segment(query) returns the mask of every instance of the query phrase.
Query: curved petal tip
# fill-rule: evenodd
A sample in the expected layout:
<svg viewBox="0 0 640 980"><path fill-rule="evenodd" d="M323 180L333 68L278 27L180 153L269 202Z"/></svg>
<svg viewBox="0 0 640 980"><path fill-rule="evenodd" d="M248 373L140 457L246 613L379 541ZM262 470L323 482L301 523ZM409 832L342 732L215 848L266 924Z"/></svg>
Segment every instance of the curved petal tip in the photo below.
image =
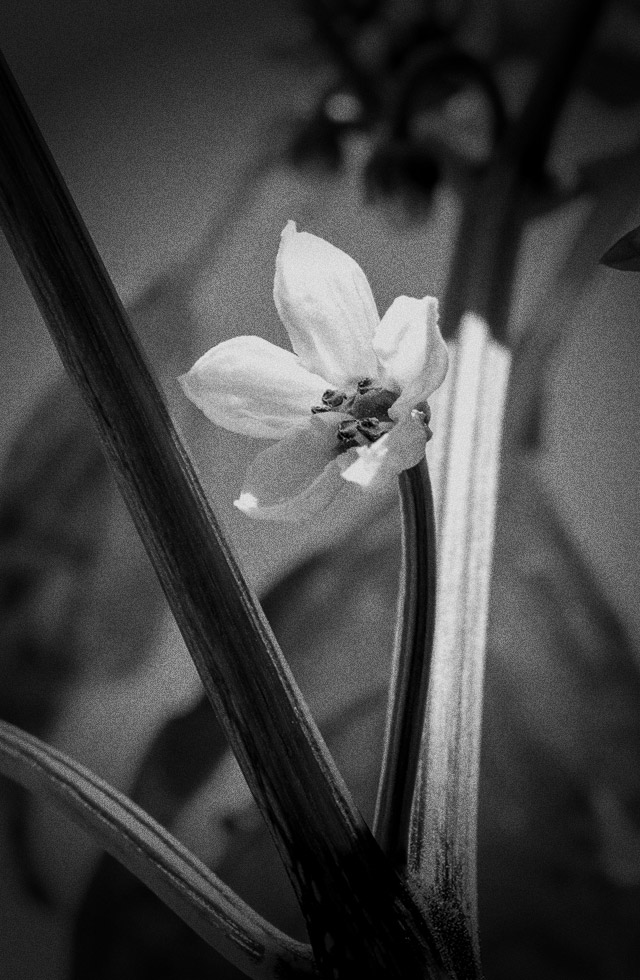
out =
<svg viewBox="0 0 640 980"><path fill-rule="evenodd" d="M298 232L296 223L290 220L284 227L277 256L273 295L278 314L303 365L313 373L319 374L335 385L342 385L350 380L373 376L377 363L372 347L372 338L379 321L376 305L367 278L357 262L343 251L321 238L307 232Z"/></svg>
<svg viewBox="0 0 640 980"><path fill-rule="evenodd" d="M233 502L234 506L239 510L249 516L252 514L250 513L259 506L257 498L251 493L244 492L240 494L239 498Z"/></svg>
<svg viewBox="0 0 640 980"><path fill-rule="evenodd" d="M419 299L400 295L392 304L382 320L375 335L373 345L380 362L385 380L400 389L401 395L388 414L395 420L407 415L411 408L424 401L442 384L448 368L448 351L438 326L438 301L430 296Z"/></svg>
<svg viewBox="0 0 640 980"><path fill-rule="evenodd" d="M289 219L285 225L281 233L281 241L285 242L290 239L294 237L297 232L297 223L293 220Z"/></svg>

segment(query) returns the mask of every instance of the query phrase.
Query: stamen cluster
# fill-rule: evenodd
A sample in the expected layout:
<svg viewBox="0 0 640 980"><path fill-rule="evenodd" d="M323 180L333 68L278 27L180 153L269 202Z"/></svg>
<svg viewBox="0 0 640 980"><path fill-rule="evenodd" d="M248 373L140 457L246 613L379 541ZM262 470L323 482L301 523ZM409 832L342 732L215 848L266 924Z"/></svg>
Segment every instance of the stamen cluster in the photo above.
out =
<svg viewBox="0 0 640 980"><path fill-rule="evenodd" d="M340 421L337 431L339 453L358 445L367 445L375 441L392 429L394 424L388 414L388 410L397 399L399 394L379 386L370 378L363 378L357 382L355 392L349 395L344 391L327 389L322 396L322 404L311 408L312 414L334 412L349 416Z"/></svg>

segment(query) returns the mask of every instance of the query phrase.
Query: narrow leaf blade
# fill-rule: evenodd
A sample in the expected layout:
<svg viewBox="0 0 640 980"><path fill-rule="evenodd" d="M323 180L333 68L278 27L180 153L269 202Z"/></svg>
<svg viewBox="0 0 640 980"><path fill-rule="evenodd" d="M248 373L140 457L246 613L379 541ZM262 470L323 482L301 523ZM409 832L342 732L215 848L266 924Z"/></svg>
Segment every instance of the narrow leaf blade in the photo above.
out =
<svg viewBox="0 0 640 980"><path fill-rule="evenodd" d="M202 863L141 809L86 769L44 743L7 723L0 722L0 772L53 803L77 823L89 830L94 838L158 895L200 936L252 978L269 978L279 976L285 971L293 971L294 976L315 976L310 949L286 937L248 907Z"/></svg>

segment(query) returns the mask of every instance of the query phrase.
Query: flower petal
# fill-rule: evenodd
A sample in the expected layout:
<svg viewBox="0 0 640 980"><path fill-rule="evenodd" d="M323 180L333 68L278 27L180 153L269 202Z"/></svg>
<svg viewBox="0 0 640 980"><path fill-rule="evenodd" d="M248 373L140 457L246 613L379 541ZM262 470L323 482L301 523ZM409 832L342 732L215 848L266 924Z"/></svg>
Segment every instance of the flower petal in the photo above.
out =
<svg viewBox="0 0 640 980"><path fill-rule="evenodd" d="M392 418L397 419L407 415L413 407L425 400L438 388L444 379L448 366L448 351L438 326L438 302L433 296L419 299L402 296L394 301L380 323L373 341L373 346L382 367L383 381L388 387L400 389L401 395L388 412Z"/></svg>
<svg viewBox="0 0 640 980"><path fill-rule="evenodd" d="M370 286L360 266L348 255L324 240L306 232L298 233L294 221L289 221L283 231L276 261L274 288L275 305L291 340L292 346L307 369L323 376L337 386L363 378L376 376L377 362L371 346L379 318Z"/></svg>
<svg viewBox="0 0 640 980"><path fill-rule="evenodd" d="M203 355L186 375L179 378L185 394L212 422L233 432L259 438L279 438L293 429L305 428L309 423L311 407L320 403L322 394L329 386L324 379L307 371L296 355L257 337L243 336L224 341Z"/></svg>
<svg viewBox="0 0 640 980"><path fill-rule="evenodd" d="M297 522L309 519L330 504L344 486L340 477L341 470L356 453L337 455L336 430L314 420L305 431L291 432L276 444L267 448L254 459L247 472L240 497L233 503L248 516L256 519Z"/></svg>
<svg viewBox="0 0 640 980"><path fill-rule="evenodd" d="M399 473L417 464L424 458L428 432L420 413L412 413L409 417L397 423L391 431L370 445L356 448L357 459L342 472L343 478L364 488L377 490L387 486Z"/></svg>

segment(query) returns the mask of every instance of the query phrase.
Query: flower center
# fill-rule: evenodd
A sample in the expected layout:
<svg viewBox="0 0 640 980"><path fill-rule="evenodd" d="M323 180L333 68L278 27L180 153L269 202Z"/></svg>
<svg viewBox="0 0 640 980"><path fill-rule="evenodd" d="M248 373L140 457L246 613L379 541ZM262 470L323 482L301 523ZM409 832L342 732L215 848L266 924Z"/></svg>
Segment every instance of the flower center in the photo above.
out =
<svg viewBox="0 0 640 980"><path fill-rule="evenodd" d="M315 414L330 412L337 412L348 417L340 422L337 432L339 451L343 451L357 445L366 445L377 440L392 428L394 424L388 414L388 410L398 397L398 393L393 392L378 385L371 378L363 378L357 382L354 393L330 389L324 392L321 405L312 407L311 412Z"/></svg>

